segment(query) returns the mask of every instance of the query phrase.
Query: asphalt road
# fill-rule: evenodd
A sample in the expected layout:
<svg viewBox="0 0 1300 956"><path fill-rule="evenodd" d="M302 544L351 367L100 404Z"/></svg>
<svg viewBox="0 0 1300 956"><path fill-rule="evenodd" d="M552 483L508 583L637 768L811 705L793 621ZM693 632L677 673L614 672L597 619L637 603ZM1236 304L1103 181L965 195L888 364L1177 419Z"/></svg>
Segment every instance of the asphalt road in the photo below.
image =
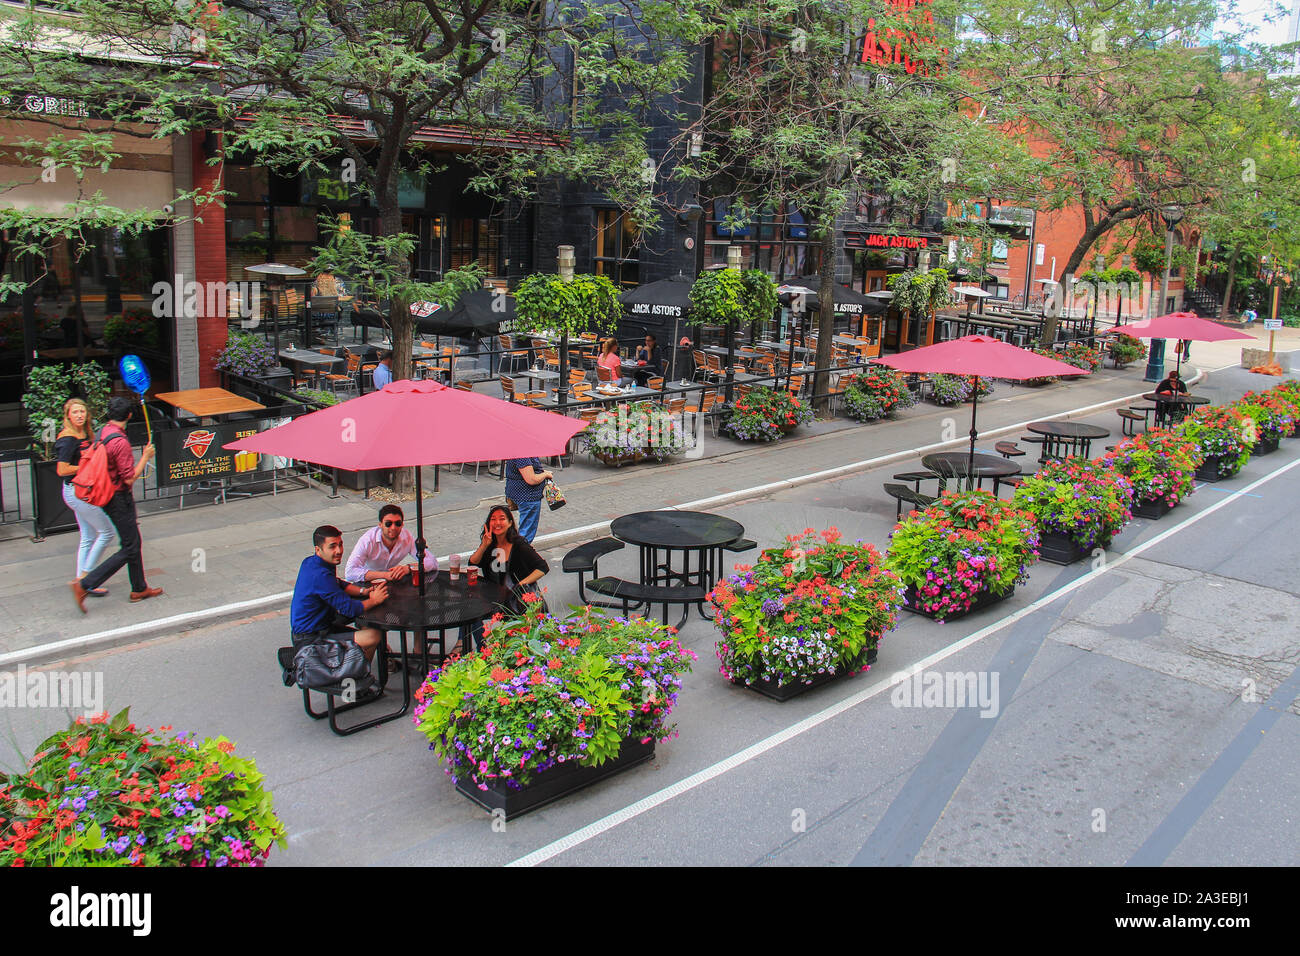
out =
<svg viewBox="0 0 1300 956"><path fill-rule="evenodd" d="M288 635L284 612L119 649L58 665L102 674L107 710L129 705L137 722L230 737L265 773L291 837L289 849L272 853L272 865L631 864L807 865L1300 864L1300 629L1300 591L1293 570L1299 557L1300 441L1292 441L1227 482L1205 486L1161 522L1136 520L1103 557L1068 568L1040 564L1012 599L946 626L905 614L871 671L780 704L727 684L716 672L712 626L693 616L681 635L700 657L679 698L678 738L661 744L655 760L500 828L456 791L408 719L340 739L303 715L297 690L283 687L272 656ZM763 542L793 529L831 526L884 547L895 513L876 472L805 486L721 510ZM919 664L926 673L971 674L990 692L982 707L906 705L890 679ZM0 766L9 769L67 718L55 710L0 708ZM551 606L576 600L576 584L552 553ZM602 563L604 573L632 573L634 555L623 552Z"/></svg>

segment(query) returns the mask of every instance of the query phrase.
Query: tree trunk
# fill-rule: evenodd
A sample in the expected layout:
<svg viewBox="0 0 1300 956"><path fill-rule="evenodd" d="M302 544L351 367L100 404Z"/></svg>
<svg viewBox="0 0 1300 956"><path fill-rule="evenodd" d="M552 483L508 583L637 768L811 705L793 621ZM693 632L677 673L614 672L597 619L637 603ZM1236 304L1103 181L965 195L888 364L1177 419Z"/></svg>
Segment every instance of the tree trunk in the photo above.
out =
<svg viewBox="0 0 1300 956"><path fill-rule="evenodd" d="M831 363L834 328L834 304L833 300L835 257L835 224L833 219L821 224L821 262L819 290L819 305L818 340L814 361L815 369L813 382L814 410L817 415L825 415L829 407L829 374L827 370Z"/></svg>
<svg viewBox="0 0 1300 956"><path fill-rule="evenodd" d="M403 295L397 295L390 302L389 323L392 334L393 356L392 360L393 380L413 379L414 375L412 350L414 322L410 312L410 299ZM380 201L380 226L384 236L395 236L401 233L401 214L397 190L397 176L393 173L382 191ZM398 495L412 494L414 490L414 470L410 468L394 469L393 490ZM389 260L392 266L403 279L409 274L409 260L395 255Z"/></svg>
<svg viewBox="0 0 1300 956"><path fill-rule="evenodd" d="M1234 248L1228 262L1228 278L1219 315L1220 320L1228 320L1234 286L1237 261L1242 250L1242 244L1238 243Z"/></svg>

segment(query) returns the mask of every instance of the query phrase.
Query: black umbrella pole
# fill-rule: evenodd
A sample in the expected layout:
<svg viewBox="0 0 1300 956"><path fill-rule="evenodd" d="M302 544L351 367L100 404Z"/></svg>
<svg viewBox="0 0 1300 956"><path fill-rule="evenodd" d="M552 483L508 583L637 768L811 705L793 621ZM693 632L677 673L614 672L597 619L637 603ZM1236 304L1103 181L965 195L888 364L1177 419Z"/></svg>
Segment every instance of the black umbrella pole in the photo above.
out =
<svg viewBox="0 0 1300 956"><path fill-rule="evenodd" d="M977 375L974 379L974 399L972 405L972 414L970 436L970 446L968 460L967 491L975 490L975 472L974 463L975 447L977 438L976 419L979 389L979 379Z"/></svg>
<svg viewBox="0 0 1300 956"><path fill-rule="evenodd" d="M424 558L427 548L423 532L422 497L422 468L418 464L415 468L417 519L417 535L415 544L417 561L418 585L418 592L422 599L425 593L426 577L424 566Z"/></svg>

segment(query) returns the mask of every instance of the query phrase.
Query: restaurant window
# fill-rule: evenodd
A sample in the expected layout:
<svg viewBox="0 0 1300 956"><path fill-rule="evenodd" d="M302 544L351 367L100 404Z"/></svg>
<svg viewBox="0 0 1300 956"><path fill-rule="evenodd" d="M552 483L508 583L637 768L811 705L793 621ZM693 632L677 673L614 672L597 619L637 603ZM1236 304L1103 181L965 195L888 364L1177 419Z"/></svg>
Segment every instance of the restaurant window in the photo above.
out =
<svg viewBox="0 0 1300 956"><path fill-rule="evenodd" d="M594 257L596 275L606 275L619 287L635 287L639 282L639 236L629 217L619 210L602 209L596 211Z"/></svg>
<svg viewBox="0 0 1300 956"><path fill-rule="evenodd" d="M464 218L454 217L449 219L448 231L449 269L461 268L473 262L478 262L490 276L499 276L504 274L502 258L502 232L500 220L492 218Z"/></svg>
<svg viewBox="0 0 1300 956"><path fill-rule="evenodd" d="M729 199L718 199L710 204L705 225L705 266L727 263L727 246L738 245L742 252L742 268L762 269L779 281L816 272L820 262L820 249L810 239L810 228L804 215L796 209L781 210L763 209L753 213L747 221L739 222L735 220L734 205Z"/></svg>

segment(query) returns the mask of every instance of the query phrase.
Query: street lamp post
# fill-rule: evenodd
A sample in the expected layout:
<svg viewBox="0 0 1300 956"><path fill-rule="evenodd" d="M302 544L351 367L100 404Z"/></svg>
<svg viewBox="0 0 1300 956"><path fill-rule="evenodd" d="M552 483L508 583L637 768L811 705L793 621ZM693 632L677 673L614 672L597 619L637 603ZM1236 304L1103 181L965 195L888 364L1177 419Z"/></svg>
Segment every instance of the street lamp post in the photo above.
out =
<svg viewBox="0 0 1300 956"><path fill-rule="evenodd" d="M559 379L556 392L558 410L561 415L567 414L568 378L568 351L569 339L566 325L561 332L558 360ZM557 249L557 272L564 283L571 283L575 277L576 259L573 245L560 245Z"/></svg>
<svg viewBox="0 0 1300 956"><path fill-rule="evenodd" d="M1167 302L1172 259L1174 236L1174 228L1184 216L1184 209L1176 204L1165 204L1159 211L1167 229L1166 252L1166 263L1162 278L1160 298L1155 311L1156 316L1162 314ZM1148 362L1144 380L1151 382L1161 382L1164 376L1165 339L1151 339Z"/></svg>

